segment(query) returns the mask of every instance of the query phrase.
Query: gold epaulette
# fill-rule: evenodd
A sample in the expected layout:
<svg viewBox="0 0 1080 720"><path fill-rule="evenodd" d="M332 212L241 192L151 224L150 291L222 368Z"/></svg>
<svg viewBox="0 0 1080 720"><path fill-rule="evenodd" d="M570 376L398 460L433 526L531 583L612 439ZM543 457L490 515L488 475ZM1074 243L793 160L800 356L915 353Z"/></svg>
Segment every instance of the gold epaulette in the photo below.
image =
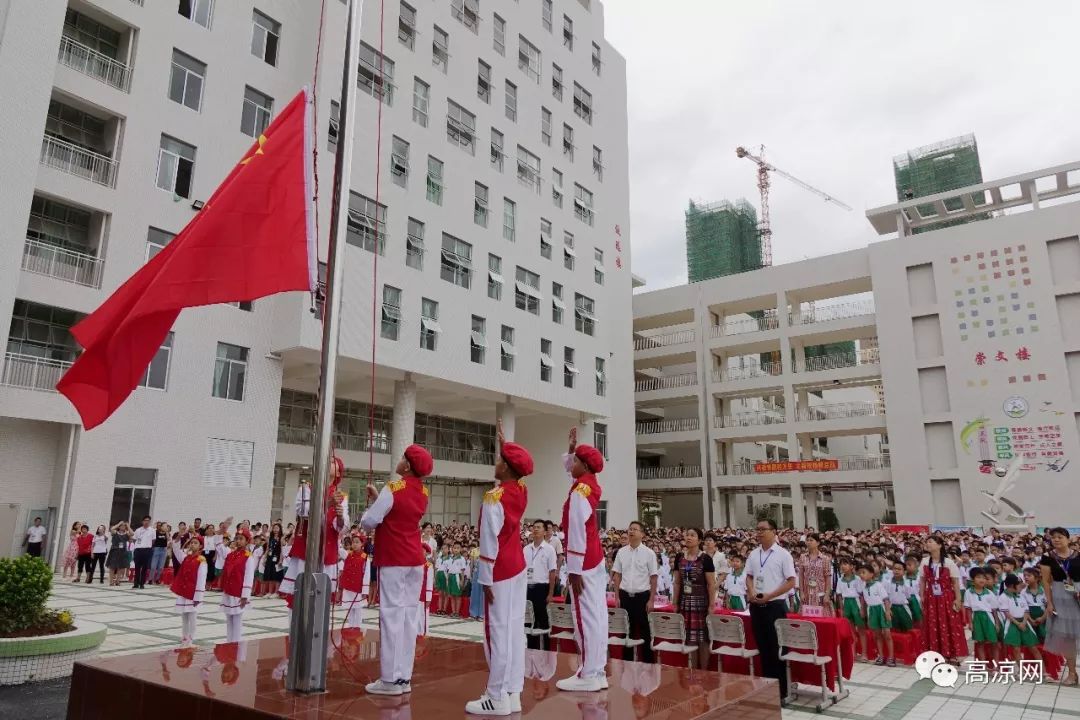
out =
<svg viewBox="0 0 1080 720"><path fill-rule="evenodd" d="M574 487L573 491L585 498L588 498L591 494L591 487L584 483L579 483Z"/></svg>
<svg viewBox="0 0 1080 720"><path fill-rule="evenodd" d="M198 562L203 563L207 562L205 556L201 555L198 555Z"/></svg>
<svg viewBox="0 0 1080 720"><path fill-rule="evenodd" d="M422 491L425 497L429 497L430 496L430 492L429 488L425 485L421 484Z"/></svg>
<svg viewBox="0 0 1080 720"><path fill-rule="evenodd" d="M406 484L405 480L400 478L395 480L389 481L387 485L391 491L395 493L405 488Z"/></svg>
<svg viewBox="0 0 1080 720"><path fill-rule="evenodd" d="M484 503L491 504L495 504L501 501L502 496L504 492L503 488L501 486L488 491L484 495Z"/></svg>

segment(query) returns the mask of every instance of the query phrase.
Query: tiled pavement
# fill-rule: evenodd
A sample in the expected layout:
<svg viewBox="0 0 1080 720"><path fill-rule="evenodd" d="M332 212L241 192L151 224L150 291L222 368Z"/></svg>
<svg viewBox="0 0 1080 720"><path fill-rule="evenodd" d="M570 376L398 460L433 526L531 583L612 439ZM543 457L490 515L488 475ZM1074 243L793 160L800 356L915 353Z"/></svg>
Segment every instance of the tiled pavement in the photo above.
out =
<svg viewBox="0 0 1080 720"><path fill-rule="evenodd" d="M1044 684L984 685L965 685L963 671L956 688L937 688L927 680L920 681L912 668L888 668L858 663L849 684L850 696L818 715L814 711L815 697L809 693L783 712L784 720L806 720L817 717L857 720L1080 720L1080 688L1066 688L1047 680ZM174 647L179 639L180 618L173 609L173 597L166 587L152 587L137 592L127 585L116 588L100 585L73 584L56 577L49 607L70 609L76 617L107 624L110 632L100 654L107 656ZM288 618L284 603L278 598L255 599L244 617L245 638L254 639L287 633ZM199 615L198 644L211 645L225 638L224 615L217 609L219 594L209 592L207 606ZM429 627L431 635L479 642L483 631L481 623L432 616ZM377 624L377 610L363 610L365 624ZM334 619L338 625L344 617L339 610Z"/></svg>

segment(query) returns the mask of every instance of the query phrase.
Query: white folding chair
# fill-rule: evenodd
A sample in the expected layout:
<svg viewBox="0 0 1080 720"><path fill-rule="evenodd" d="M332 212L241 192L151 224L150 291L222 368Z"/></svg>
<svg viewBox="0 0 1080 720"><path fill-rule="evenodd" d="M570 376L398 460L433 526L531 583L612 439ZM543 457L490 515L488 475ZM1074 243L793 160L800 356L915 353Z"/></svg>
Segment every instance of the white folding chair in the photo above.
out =
<svg viewBox="0 0 1080 720"><path fill-rule="evenodd" d="M547 606L550 630L550 638L555 641L567 640L576 641L573 629L574 623L572 612L569 605L561 603L552 603ZM553 649L557 649L558 645L556 644Z"/></svg>
<svg viewBox="0 0 1080 720"><path fill-rule="evenodd" d="M747 648L743 620L740 616L720 615L711 614L707 616L706 622L712 654L742 658L748 660L750 678L754 677L754 658L759 655L759 650ZM715 643L725 643L719 646ZM718 664L722 659L718 658Z"/></svg>
<svg viewBox="0 0 1080 720"><path fill-rule="evenodd" d="M785 669L788 686L788 694L784 702L792 702L797 696L797 685L791 681L791 662L797 662L811 664L819 667L821 675L821 698L815 710L820 713L830 704L834 704L842 697L841 692L833 692L828 689L826 666L834 659L830 656L819 655L818 637L815 625L809 621L778 619L775 624L780 652L779 659L785 662ZM842 669L837 667L838 683ZM838 689L842 689L842 684L838 684ZM793 652L798 650L810 652Z"/></svg>
<svg viewBox="0 0 1080 720"><path fill-rule="evenodd" d="M548 635L551 629L547 628L534 628L535 622L534 608L532 602L527 600L525 605L524 628L525 635L528 637L534 637Z"/></svg>
<svg viewBox="0 0 1080 720"><path fill-rule="evenodd" d="M644 644L644 639L635 639L630 636L630 625L627 610L620 608L608 608L608 645L629 648L633 648L633 657L636 662L638 658L638 647Z"/></svg>
<svg viewBox="0 0 1080 720"><path fill-rule="evenodd" d="M691 662L691 655L697 651L697 645L689 645L685 643L686 633L684 619L681 614L653 612L648 614L648 619L651 637L651 649L655 652L675 652L685 654L689 668Z"/></svg>

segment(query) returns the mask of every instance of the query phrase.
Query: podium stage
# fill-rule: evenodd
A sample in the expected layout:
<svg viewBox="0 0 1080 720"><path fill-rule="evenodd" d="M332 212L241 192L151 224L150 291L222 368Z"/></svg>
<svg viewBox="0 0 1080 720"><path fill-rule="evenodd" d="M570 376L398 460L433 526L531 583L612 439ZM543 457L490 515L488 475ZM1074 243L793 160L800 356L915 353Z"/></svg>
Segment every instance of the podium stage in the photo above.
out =
<svg viewBox="0 0 1080 720"><path fill-rule="evenodd" d="M488 670L480 643L438 638L419 639L411 694L398 697L369 696L362 685L378 676L378 630L333 632L334 644L328 662L327 693L316 695L290 694L284 688L288 638L282 637L216 645L212 648L179 649L76 662L72 678L67 717L72 720L125 717L155 720L240 720L282 718L294 720L392 720L465 718L464 703L482 694ZM781 720L777 682L738 675L613 660L608 663L609 689L598 693L566 693L556 690L555 681L572 674L578 661L575 655L528 650L521 713L510 716L530 720L681 719L690 720Z"/></svg>

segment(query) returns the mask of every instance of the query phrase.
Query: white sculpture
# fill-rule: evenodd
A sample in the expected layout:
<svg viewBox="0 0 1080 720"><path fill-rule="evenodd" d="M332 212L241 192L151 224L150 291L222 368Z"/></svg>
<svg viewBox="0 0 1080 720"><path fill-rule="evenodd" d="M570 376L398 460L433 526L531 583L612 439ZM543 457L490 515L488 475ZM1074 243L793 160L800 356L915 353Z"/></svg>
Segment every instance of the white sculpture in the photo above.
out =
<svg viewBox="0 0 1080 720"><path fill-rule="evenodd" d="M1016 486L1019 474L1024 461L1023 455L1017 455L1007 468L999 465L994 467L994 475L1001 479L995 491L984 490L980 491L989 498L991 502L988 510L980 513L991 522L992 526L1004 530L1022 530L1028 528L1028 520L1035 516L1027 513L1017 504L1004 495Z"/></svg>

